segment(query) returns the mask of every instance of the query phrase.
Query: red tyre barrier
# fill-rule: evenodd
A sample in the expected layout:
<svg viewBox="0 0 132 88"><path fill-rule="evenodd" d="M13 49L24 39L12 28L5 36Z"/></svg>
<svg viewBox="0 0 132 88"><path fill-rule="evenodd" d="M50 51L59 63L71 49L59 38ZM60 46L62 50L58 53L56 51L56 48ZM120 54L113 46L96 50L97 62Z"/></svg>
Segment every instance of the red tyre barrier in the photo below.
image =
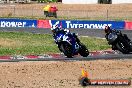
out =
<svg viewBox="0 0 132 88"><path fill-rule="evenodd" d="M128 30L132 30L132 22L125 22L125 29Z"/></svg>
<svg viewBox="0 0 132 88"><path fill-rule="evenodd" d="M0 60L11 60L11 56L0 56Z"/></svg>
<svg viewBox="0 0 132 88"><path fill-rule="evenodd" d="M38 20L37 23L38 24L38 28L51 28L51 26L49 20Z"/></svg>

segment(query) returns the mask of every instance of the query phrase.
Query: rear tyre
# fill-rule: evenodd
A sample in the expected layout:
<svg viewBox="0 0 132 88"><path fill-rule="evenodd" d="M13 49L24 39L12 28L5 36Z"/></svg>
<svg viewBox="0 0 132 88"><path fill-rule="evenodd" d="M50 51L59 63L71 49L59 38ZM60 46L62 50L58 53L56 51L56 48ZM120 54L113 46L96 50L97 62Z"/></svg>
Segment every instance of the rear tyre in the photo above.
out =
<svg viewBox="0 0 132 88"><path fill-rule="evenodd" d="M89 54L89 52L87 48L84 44L80 43L79 54L84 57L87 57Z"/></svg>

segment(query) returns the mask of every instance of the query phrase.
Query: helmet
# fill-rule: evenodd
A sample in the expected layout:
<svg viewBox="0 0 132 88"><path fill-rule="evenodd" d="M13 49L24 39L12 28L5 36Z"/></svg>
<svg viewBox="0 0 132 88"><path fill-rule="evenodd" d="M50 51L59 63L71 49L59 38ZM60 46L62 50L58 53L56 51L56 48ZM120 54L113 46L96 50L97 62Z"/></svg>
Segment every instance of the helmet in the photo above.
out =
<svg viewBox="0 0 132 88"><path fill-rule="evenodd" d="M55 33L60 30L61 30L61 27L59 27L59 23L61 22L57 21L54 25L53 24L51 30L54 34Z"/></svg>
<svg viewBox="0 0 132 88"><path fill-rule="evenodd" d="M51 29L52 32L55 33L61 29L57 26L59 25L53 25Z"/></svg>
<svg viewBox="0 0 132 88"><path fill-rule="evenodd" d="M105 26L105 30L104 28L105 33L109 33L111 30L109 26Z"/></svg>

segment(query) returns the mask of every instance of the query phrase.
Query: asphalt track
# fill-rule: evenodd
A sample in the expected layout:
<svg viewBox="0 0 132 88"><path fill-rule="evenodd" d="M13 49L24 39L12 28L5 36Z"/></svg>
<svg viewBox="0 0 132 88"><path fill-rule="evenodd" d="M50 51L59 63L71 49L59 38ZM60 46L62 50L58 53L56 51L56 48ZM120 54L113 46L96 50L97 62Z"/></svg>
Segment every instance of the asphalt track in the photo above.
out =
<svg viewBox="0 0 132 88"><path fill-rule="evenodd" d="M57 57L52 57L48 58L50 57L39 58L31 59L33 58L24 59L26 58L22 59L24 58L7 59L1 59L0 57L0 62L11 62L26 61L68 61L66 60L71 61L83 61L98 60L108 60L112 59L115 60L128 59L132 59L132 52L131 54L127 54L117 53L119 52L115 53L108 53L96 54L97 53L99 52L92 52L95 53L94 55L90 55L87 57L76 56L72 58L67 58L62 55L60 55ZM78 33L79 36L86 36L95 37L104 38L105 34L103 30L95 29L70 29L72 33L73 32ZM28 28L0 28L0 31L7 32L26 32L35 33L46 34L44 33L48 34L52 34L50 30L51 29L44 29ZM130 39L132 40L132 31L130 30L122 30L122 34L123 33L127 34ZM112 50L111 52L113 52Z"/></svg>
<svg viewBox="0 0 132 88"><path fill-rule="evenodd" d="M131 59L132 59L132 54L124 54L126 55L120 54L108 54L106 55L99 55L95 56L81 57L79 56L71 58L67 58L62 56L63 57L53 58L43 58L29 59L19 59L15 58L17 59L6 60L2 59L4 60L0 60L0 62L13 62L28 61L84 61L99 60L121 60L128 59L126 60Z"/></svg>
<svg viewBox="0 0 132 88"><path fill-rule="evenodd" d="M79 36L86 36L97 37L104 38L105 35L104 31L100 29L101 30L97 29L70 29L72 33L73 32L78 33ZM50 29L45 29L41 28L37 29L39 28L0 28L0 31L7 32L11 32L15 31L16 33L16 31L21 32L25 32L36 33L40 33L44 34L45 33L52 34ZM123 34L124 33L127 34L130 39L132 40L132 30L121 30Z"/></svg>

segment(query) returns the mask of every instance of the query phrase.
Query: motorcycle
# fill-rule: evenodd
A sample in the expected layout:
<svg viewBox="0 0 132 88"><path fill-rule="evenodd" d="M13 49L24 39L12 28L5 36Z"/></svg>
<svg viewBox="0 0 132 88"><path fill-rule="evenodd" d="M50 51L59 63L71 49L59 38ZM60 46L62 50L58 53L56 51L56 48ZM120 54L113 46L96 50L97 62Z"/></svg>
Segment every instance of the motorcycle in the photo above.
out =
<svg viewBox="0 0 132 88"><path fill-rule="evenodd" d="M70 33L66 34L60 33L56 35L56 39L54 39L58 42L58 46L61 52L63 52L65 56L69 57L67 58L72 58L74 55L79 54L84 57L87 57L89 54L89 52L86 46L82 43L78 44L76 41L76 40L72 34Z"/></svg>
<svg viewBox="0 0 132 88"><path fill-rule="evenodd" d="M109 34L108 37L108 41L110 45L111 43L112 47L114 44L114 50L117 50L123 53L123 54L127 54L131 52L132 50L132 42L131 42L126 39L125 38L121 33L119 34L115 33L117 32L113 32Z"/></svg>

